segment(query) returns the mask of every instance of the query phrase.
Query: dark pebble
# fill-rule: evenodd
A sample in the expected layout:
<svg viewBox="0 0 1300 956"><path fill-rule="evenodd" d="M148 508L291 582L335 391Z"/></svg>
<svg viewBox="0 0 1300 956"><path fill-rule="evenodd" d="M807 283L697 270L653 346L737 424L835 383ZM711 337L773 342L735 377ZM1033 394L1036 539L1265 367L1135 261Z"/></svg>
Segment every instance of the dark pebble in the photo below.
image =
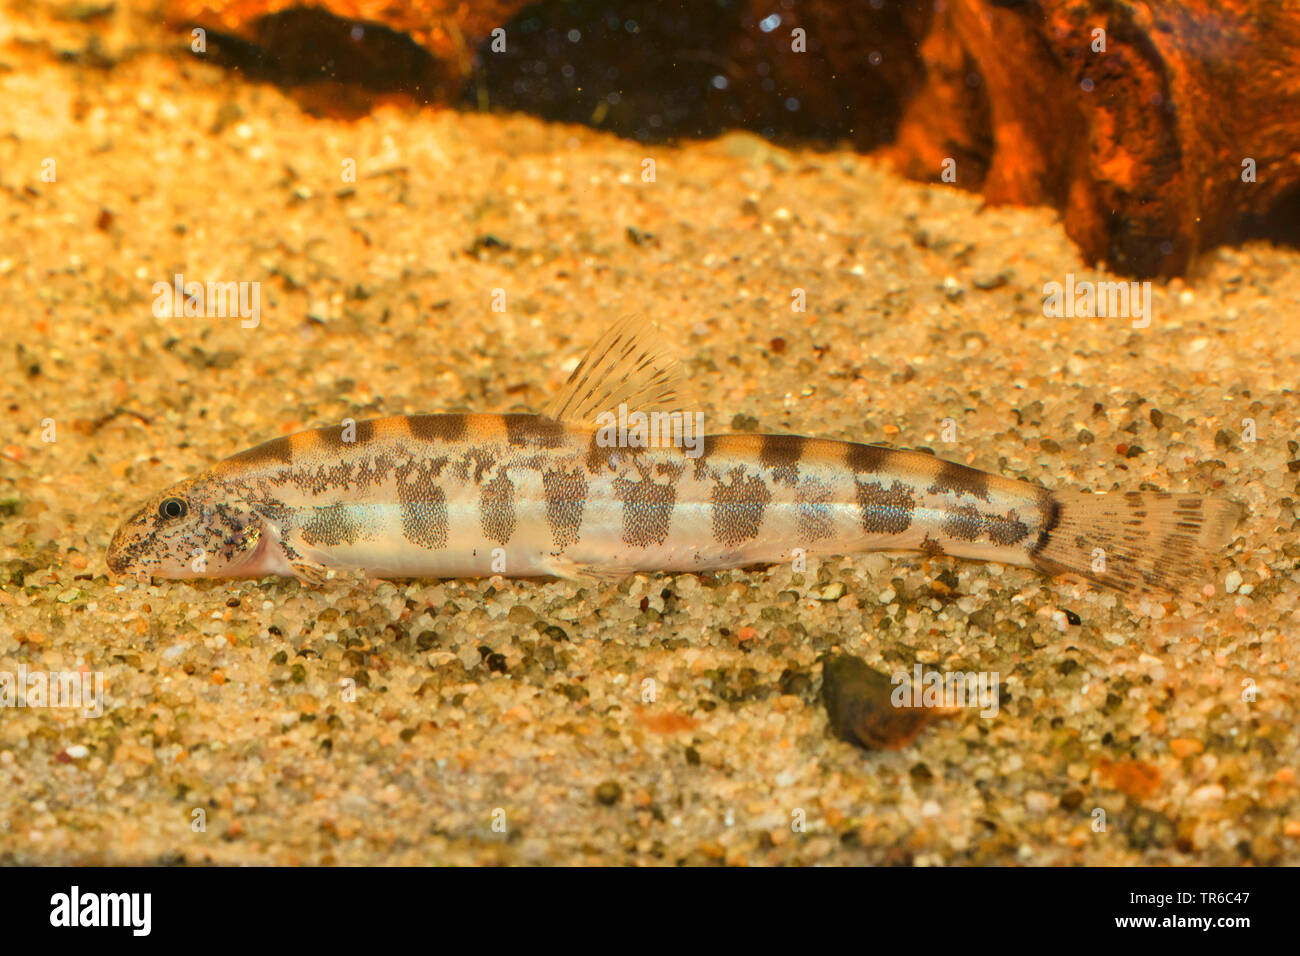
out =
<svg viewBox="0 0 1300 956"><path fill-rule="evenodd" d="M598 802L605 806L612 806L619 802L623 792L621 787L616 781L606 781L598 785L595 791L595 797Z"/></svg>
<svg viewBox="0 0 1300 956"><path fill-rule="evenodd" d="M809 694L812 687L812 682L809 676L803 671L797 671L787 668L782 673L779 679L779 687L782 694L804 697Z"/></svg>
<svg viewBox="0 0 1300 956"><path fill-rule="evenodd" d="M822 696L831 729L840 739L871 749L878 748L897 749L907 745L936 717L933 711L919 707L895 707L891 700L895 688L889 676L871 668L861 659L848 655L834 655L823 662Z"/></svg>

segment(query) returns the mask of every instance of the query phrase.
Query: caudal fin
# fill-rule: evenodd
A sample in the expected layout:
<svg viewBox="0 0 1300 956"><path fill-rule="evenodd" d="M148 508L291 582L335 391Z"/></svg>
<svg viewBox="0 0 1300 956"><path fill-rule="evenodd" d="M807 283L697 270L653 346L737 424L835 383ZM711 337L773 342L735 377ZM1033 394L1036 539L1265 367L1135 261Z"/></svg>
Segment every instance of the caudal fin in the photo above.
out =
<svg viewBox="0 0 1300 956"><path fill-rule="evenodd" d="M1049 574L1074 573L1103 586L1130 593L1152 591L1176 594L1204 580L1210 562L1222 550L1244 509L1238 503L1224 499L1157 493L1092 494L1073 492L1053 493L1053 514L1032 553L1036 567Z"/></svg>

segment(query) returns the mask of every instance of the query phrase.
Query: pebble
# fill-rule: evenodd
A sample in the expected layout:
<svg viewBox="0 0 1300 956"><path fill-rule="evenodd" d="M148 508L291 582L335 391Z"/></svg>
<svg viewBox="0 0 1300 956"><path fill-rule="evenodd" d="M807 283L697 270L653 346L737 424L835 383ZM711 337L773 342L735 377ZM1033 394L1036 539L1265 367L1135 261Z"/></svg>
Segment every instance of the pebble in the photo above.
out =
<svg viewBox="0 0 1300 956"><path fill-rule="evenodd" d="M1027 793L1025 799L1026 809L1031 813L1038 815L1044 815L1055 806L1056 800L1049 794L1042 791L1034 790Z"/></svg>
<svg viewBox="0 0 1300 956"><path fill-rule="evenodd" d="M612 806L619 802L622 796L623 792L621 785L615 781L606 781L598 785L594 792L595 798L599 803L605 806Z"/></svg>
<svg viewBox="0 0 1300 956"><path fill-rule="evenodd" d="M1206 805L1222 803L1226 795L1224 787L1217 783L1206 785L1196 789L1190 796L1193 803Z"/></svg>

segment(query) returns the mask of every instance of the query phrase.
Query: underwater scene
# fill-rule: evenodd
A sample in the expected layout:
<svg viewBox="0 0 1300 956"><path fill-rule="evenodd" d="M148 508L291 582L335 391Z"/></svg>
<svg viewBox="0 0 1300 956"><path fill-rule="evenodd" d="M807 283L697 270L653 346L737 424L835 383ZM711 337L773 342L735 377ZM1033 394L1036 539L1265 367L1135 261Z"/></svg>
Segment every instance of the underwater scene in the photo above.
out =
<svg viewBox="0 0 1300 956"><path fill-rule="evenodd" d="M1300 625L1300 6L1261 0L1117 3L1094 0L793 0L457 2L450 0L2 0L0 31L0 863L12 866L739 866L1250 867L1300 864Z"/></svg>

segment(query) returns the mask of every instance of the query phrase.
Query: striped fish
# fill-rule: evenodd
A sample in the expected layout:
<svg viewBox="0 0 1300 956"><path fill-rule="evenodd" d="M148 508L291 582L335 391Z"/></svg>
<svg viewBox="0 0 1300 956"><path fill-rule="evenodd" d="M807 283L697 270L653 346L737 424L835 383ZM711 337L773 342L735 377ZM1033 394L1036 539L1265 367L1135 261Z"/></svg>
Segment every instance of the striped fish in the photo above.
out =
<svg viewBox="0 0 1300 956"><path fill-rule="evenodd" d="M1242 510L1232 501L1182 494L1136 493L1100 495L1047 489L913 451L790 435L748 434L704 436L695 447L665 439L644 448L611 442L599 414L619 407L668 407L680 398L683 373L669 357L626 321L604 334L544 414L451 414L390 417L306 431L265 442L156 494L122 524L110 543L106 562L113 573L177 578L285 575L318 585L341 573L401 578L503 575L605 580L640 571L699 571L789 561L797 557L888 550L996 561L1056 574L1069 572L1118 591L1176 593L1200 577L1212 553L1224 545Z"/></svg>

